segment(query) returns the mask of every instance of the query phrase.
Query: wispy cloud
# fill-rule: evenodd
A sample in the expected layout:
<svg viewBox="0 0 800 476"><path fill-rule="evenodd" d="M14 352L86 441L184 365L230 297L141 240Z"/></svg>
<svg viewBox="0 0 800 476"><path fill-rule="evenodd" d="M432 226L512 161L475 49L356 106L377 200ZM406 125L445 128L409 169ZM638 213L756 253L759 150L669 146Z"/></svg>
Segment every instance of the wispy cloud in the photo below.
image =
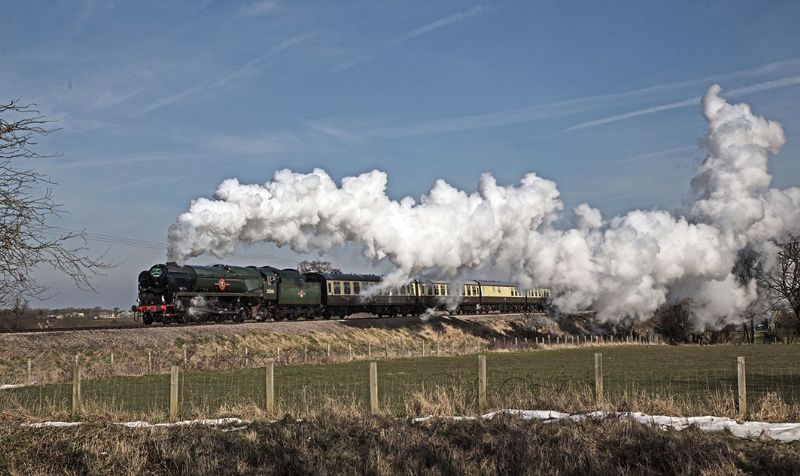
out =
<svg viewBox="0 0 800 476"><path fill-rule="evenodd" d="M700 102L702 98L698 96L675 102L646 108L585 122L569 127L563 131L568 132L619 121L645 115L691 106L697 106Z"/></svg>
<svg viewBox="0 0 800 476"><path fill-rule="evenodd" d="M332 72L342 72L374 58L383 55L409 41L448 26L458 23L485 12L489 8L482 6L476 6L467 10L449 15L429 23L423 25L405 33L387 40L377 47L338 64L333 68Z"/></svg>
<svg viewBox="0 0 800 476"><path fill-rule="evenodd" d="M697 96L688 99L641 109L584 122L570 127L564 130L564 132L569 132L637 117L675 109L698 105L701 101L701 97ZM734 97L756 92L765 91L800 84L800 76L792 76L758 83L729 90L726 94L729 97Z"/></svg>
<svg viewBox="0 0 800 476"><path fill-rule="evenodd" d="M349 135L384 138L400 138L456 132L526 123L547 119L577 115L618 106L625 103L637 104L658 95L672 94L680 89L704 87L713 82L750 77L781 72L795 71L800 65L800 59L792 59L771 63L733 72L668 83L664 83L624 92L581 97L550 103L537 104L519 108L467 115L454 116L403 125L371 127L350 130L345 126L340 132ZM698 104L699 97L634 111L609 118L601 118L596 121L613 120L622 120L629 117ZM788 85L794 81L793 78L771 81L730 91L727 93L749 92Z"/></svg>
<svg viewBox="0 0 800 476"><path fill-rule="evenodd" d="M161 153L137 154L113 157L82 159L74 161L69 161L59 158L51 160L53 169L89 168L106 167L117 167L125 165L154 162L188 161L194 159L206 158L211 156L204 154L177 154L176 153Z"/></svg>
<svg viewBox="0 0 800 476"><path fill-rule="evenodd" d="M97 193L108 193L135 187L150 187L154 185L162 185L170 183L180 182L186 179L188 176L166 177L148 177L126 182L116 183L110 187L97 191Z"/></svg>
<svg viewBox="0 0 800 476"><path fill-rule="evenodd" d="M253 17L273 13L281 9L281 7L277 2L270 0L259 1L251 2L239 8L237 12L239 15Z"/></svg>
<svg viewBox="0 0 800 476"><path fill-rule="evenodd" d="M607 164L608 167L616 166L621 164L625 164L667 156L682 152L697 151L697 146L682 146L680 147L675 147L647 153L619 160L613 161Z"/></svg>
<svg viewBox="0 0 800 476"><path fill-rule="evenodd" d="M345 128L317 121L312 121L306 124L310 129L343 142L354 142L362 139L362 136Z"/></svg>
<svg viewBox="0 0 800 476"><path fill-rule="evenodd" d="M313 35L306 33L289 39L272 48L265 53L228 73L208 79L175 93L145 105L141 112L145 113L186 100L207 97L212 93L227 89L234 85L251 79L259 74L267 61L277 55L294 47L308 39Z"/></svg>
<svg viewBox="0 0 800 476"><path fill-rule="evenodd" d="M302 142L293 134L282 132L280 133L264 134L256 136L248 136L232 134L217 135L204 142L205 147L212 150L220 152L244 155L272 155L293 149Z"/></svg>

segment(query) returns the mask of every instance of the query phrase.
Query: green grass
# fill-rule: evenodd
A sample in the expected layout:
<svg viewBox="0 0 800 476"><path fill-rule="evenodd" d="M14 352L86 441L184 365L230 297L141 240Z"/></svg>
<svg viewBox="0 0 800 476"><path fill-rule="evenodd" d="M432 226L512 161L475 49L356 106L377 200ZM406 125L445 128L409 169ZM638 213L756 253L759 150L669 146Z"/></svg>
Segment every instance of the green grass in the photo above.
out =
<svg viewBox="0 0 800 476"><path fill-rule="evenodd" d="M633 394L643 394L694 399L736 392L736 356L745 356L747 363L748 396L754 399L773 391L789 403L800 403L800 345L752 345L748 346L619 346L568 348L544 351L487 353L488 401L490 406L507 403L512 395L519 402L531 405L549 401L545 397L579 391L590 394L594 384L594 353L603 353L606 395L610 399L624 399ZM456 410L466 411L476 405L477 357L469 356L397 359L378 362L379 390L382 408L393 414L402 415L416 412L407 404L416 395L441 393L457 403ZM336 402L365 408L368 400L368 362L358 361L340 364L275 367L276 397L279 412L301 416L314 413L327 403ZM180 411L183 418L243 414L247 408L263 408L265 400L265 377L263 368L182 373L180 380ZM84 405L88 413L111 415L120 419L165 417L168 411L170 376L162 374L139 377L118 377L83 381L82 388ZM71 400L71 384L51 384L1 391L0 396L0 414L26 413L34 418L51 418L68 414Z"/></svg>

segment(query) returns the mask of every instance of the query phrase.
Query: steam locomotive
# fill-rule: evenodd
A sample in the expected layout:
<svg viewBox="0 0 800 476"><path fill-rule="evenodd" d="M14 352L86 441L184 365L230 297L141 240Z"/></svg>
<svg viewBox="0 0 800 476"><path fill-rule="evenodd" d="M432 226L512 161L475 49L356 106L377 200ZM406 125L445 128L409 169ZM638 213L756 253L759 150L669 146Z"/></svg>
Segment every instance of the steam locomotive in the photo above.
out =
<svg viewBox="0 0 800 476"><path fill-rule="evenodd" d="M358 313L369 313L382 317L418 315L430 309L448 309L454 313L527 312L543 309L549 301L549 289L538 289L522 291L510 283L496 281L472 280L456 285L447 282L417 279L397 288L383 289L380 276L339 273L299 272L293 269L279 269L268 266L252 266L246 267L217 264L209 266L181 265L169 262L155 265L138 275L138 304L133 307L145 324L211 321L278 320L288 319L341 318Z"/></svg>

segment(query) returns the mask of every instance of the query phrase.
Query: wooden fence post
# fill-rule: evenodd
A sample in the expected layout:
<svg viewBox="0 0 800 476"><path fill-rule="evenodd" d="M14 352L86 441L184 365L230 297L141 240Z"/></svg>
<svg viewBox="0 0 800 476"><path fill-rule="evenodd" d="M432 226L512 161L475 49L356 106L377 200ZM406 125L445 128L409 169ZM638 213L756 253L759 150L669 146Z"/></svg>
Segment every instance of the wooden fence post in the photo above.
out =
<svg viewBox="0 0 800 476"><path fill-rule="evenodd" d="M110 364L112 368L114 365L114 354L115 353L111 352L110 357Z"/></svg>
<svg viewBox="0 0 800 476"><path fill-rule="evenodd" d="M388 359L389 357L388 341L384 341L384 347L385 359Z"/></svg>
<svg viewBox="0 0 800 476"><path fill-rule="evenodd" d="M187 350L184 346L183 352L183 356L184 366L187 367L188 367L188 357Z"/></svg>
<svg viewBox="0 0 800 476"><path fill-rule="evenodd" d="M486 355L478 355L478 393L477 397L478 412L483 411L486 401L487 374L486 373Z"/></svg>
<svg viewBox="0 0 800 476"><path fill-rule="evenodd" d="M27 382L28 386L33 384L32 373L32 363L31 358L27 359Z"/></svg>
<svg viewBox="0 0 800 476"><path fill-rule="evenodd" d="M422 344L422 357L425 357L426 355L425 341L423 341Z"/></svg>
<svg viewBox="0 0 800 476"><path fill-rule="evenodd" d="M249 351L248 347L245 347L244 352L244 357L245 367L247 367L249 362Z"/></svg>
<svg viewBox="0 0 800 476"><path fill-rule="evenodd" d="M603 370L602 353L594 353L595 369L595 385L596 401L598 405L603 404Z"/></svg>
<svg viewBox="0 0 800 476"><path fill-rule="evenodd" d="M151 373L152 373L153 369L152 362L152 352L148 350L148 372Z"/></svg>
<svg viewBox="0 0 800 476"><path fill-rule="evenodd" d="M440 343L437 339L436 344L436 352L438 358L441 354L440 353Z"/></svg>
<svg viewBox="0 0 800 476"><path fill-rule="evenodd" d="M72 397L72 417L76 418L80 416L82 408L81 393L81 370L78 361L78 357L76 354L76 361L73 368Z"/></svg>
<svg viewBox="0 0 800 476"><path fill-rule="evenodd" d="M330 357L330 343L327 343L327 358L329 361Z"/></svg>
<svg viewBox="0 0 800 476"><path fill-rule="evenodd" d="M179 374L179 367L175 365L171 366L170 381L170 408L169 413L171 421L176 421L178 416L178 410Z"/></svg>
<svg viewBox="0 0 800 476"><path fill-rule="evenodd" d="M737 359L737 369L738 391L739 419L743 420L746 418L747 412L746 380L745 357L739 356Z"/></svg>
<svg viewBox="0 0 800 476"><path fill-rule="evenodd" d="M349 360L352 361L353 359L353 355L352 346L349 342L348 344L349 354Z"/></svg>
<svg viewBox="0 0 800 476"><path fill-rule="evenodd" d="M373 414L377 414L379 410L378 390L377 369L377 363L373 361L369 363L370 407L370 412Z"/></svg>
<svg viewBox="0 0 800 476"><path fill-rule="evenodd" d="M265 409L268 417L272 417L274 414L274 363L270 360L265 369Z"/></svg>
<svg viewBox="0 0 800 476"><path fill-rule="evenodd" d="M368 359L371 359L371 342L368 342Z"/></svg>

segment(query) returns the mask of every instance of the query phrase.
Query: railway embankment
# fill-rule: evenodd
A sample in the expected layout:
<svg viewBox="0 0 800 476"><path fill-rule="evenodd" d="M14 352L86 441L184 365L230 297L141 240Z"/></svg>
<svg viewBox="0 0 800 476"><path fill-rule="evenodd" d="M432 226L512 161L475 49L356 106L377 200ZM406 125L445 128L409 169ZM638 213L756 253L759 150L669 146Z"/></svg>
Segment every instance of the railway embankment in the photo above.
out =
<svg viewBox="0 0 800 476"><path fill-rule="evenodd" d="M560 331L547 319L540 316L511 314L497 315L409 317L389 319L361 318L325 321L290 321L225 325L154 326L146 328L93 330L0 334L0 383L19 383L29 379L48 382L68 379L76 357L81 363L87 377L148 373L168 370L171 364L191 369L222 369L258 365L269 360L279 363L322 363L362 359L374 356L387 358L429 355L454 355L495 348L521 348L545 341L545 335L552 335L552 344Z"/></svg>

